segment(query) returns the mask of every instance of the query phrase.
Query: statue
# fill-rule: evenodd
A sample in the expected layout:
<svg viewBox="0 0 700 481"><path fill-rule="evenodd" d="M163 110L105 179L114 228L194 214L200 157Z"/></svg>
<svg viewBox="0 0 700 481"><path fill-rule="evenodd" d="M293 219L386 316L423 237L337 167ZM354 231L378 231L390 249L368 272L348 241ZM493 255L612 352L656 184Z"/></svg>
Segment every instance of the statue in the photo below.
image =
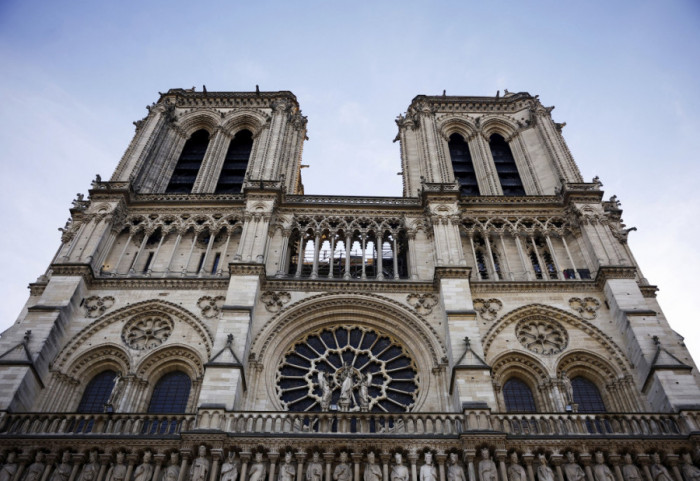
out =
<svg viewBox="0 0 700 481"><path fill-rule="evenodd" d="M361 411L365 412L369 410L369 387L372 381L372 373L367 373L360 382L358 395L360 404Z"/></svg>
<svg viewBox="0 0 700 481"><path fill-rule="evenodd" d="M638 467L633 464L632 456L628 453L624 455L624 460L625 464L622 468L622 474L625 481L643 481L642 475Z"/></svg>
<svg viewBox="0 0 700 481"><path fill-rule="evenodd" d="M543 453L538 456L540 464L537 468L537 477L538 481L555 481L553 470L548 466L546 457Z"/></svg>
<svg viewBox="0 0 700 481"><path fill-rule="evenodd" d="M351 368L346 364L345 368L342 375L343 377L341 384L341 391L339 400L339 404L342 406L344 405L348 407L352 404L352 392L354 385L353 374Z"/></svg>
<svg viewBox="0 0 700 481"><path fill-rule="evenodd" d="M35 461L28 468L25 476L23 481L40 481L45 467L44 462L44 452L37 452L35 457Z"/></svg>
<svg viewBox="0 0 700 481"><path fill-rule="evenodd" d="M692 459L690 453L684 453L682 456L682 463L681 470L684 477L686 481L700 481L700 470L693 464Z"/></svg>
<svg viewBox="0 0 700 481"><path fill-rule="evenodd" d="M370 451L367 455L367 463L364 470L363 481L382 481L382 470L380 466L375 462L375 456L374 452Z"/></svg>
<svg viewBox="0 0 700 481"><path fill-rule="evenodd" d="M519 463L518 456L517 452L513 452L510 457L511 462L507 470L507 474L509 481L527 481L527 474L525 470Z"/></svg>
<svg viewBox="0 0 700 481"><path fill-rule="evenodd" d="M133 477L133 481L151 481L153 474L154 467L151 463L151 459L152 455L150 451L146 451L143 456L143 460L141 464L134 470Z"/></svg>
<svg viewBox="0 0 700 481"><path fill-rule="evenodd" d="M566 373L566 371L562 371L560 378L560 380L563 392L562 393L566 405L570 405L574 404L573 388L570 380Z"/></svg>
<svg viewBox="0 0 700 481"><path fill-rule="evenodd" d="M57 465L54 471L48 481L68 481L72 470L72 466L70 464L71 456L70 452L66 451L62 454L61 463Z"/></svg>
<svg viewBox="0 0 700 481"><path fill-rule="evenodd" d="M330 384L331 382L329 373L323 371L319 371L318 376L318 381L321 391L321 410L325 412L329 410L331 401L332 389Z"/></svg>
<svg viewBox="0 0 700 481"><path fill-rule="evenodd" d="M563 470L565 474L568 481L585 481L585 473L583 469L575 461L575 456L573 452L569 451L566 454L567 462L563 466Z"/></svg>
<svg viewBox="0 0 700 481"><path fill-rule="evenodd" d="M432 452L425 452L424 457L424 463L420 469L420 473L419 477L420 481L438 481L438 475L437 470L433 463L432 458Z"/></svg>
<svg viewBox="0 0 700 481"><path fill-rule="evenodd" d="M658 453L652 453L652 463L650 469L652 477L652 481L673 481L673 479L666 467L661 464L660 457Z"/></svg>
<svg viewBox="0 0 700 481"><path fill-rule="evenodd" d="M200 445L198 451L198 457L194 460L190 469L190 481L208 481L208 475L210 467L209 461L206 457L206 448L204 445Z"/></svg>
<svg viewBox="0 0 700 481"><path fill-rule="evenodd" d="M392 467L392 470L390 476L390 481L409 481L409 472L407 467L403 465L402 461L402 457L401 453L395 453L395 463Z"/></svg>
<svg viewBox="0 0 700 481"><path fill-rule="evenodd" d="M266 467L263 460L263 453L258 451L255 455L254 462L250 468L249 481L264 481L266 473Z"/></svg>
<svg viewBox="0 0 700 481"><path fill-rule="evenodd" d="M315 451L312 455L312 459L307 466L306 473L306 481L322 481L323 477L323 465L321 462L319 451Z"/></svg>
<svg viewBox="0 0 700 481"><path fill-rule="evenodd" d="M124 381L121 373L117 373L114 379L113 383L113 387L109 397L105 405L114 408L114 406L119 400L124 390Z"/></svg>
<svg viewBox="0 0 700 481"><path fill-rule="evenodd" d="M336 467L333 473L333 481L352 481L352 470L349 464L347 464L348 460L348 456L346 452L340 452L340 463Z"/></svg>
<svg viewBox="0 0 700 481"><path fill-rule="evenodd" d="M80 475L77 479L80 481L95 481L99 472L100 466L98 462L98 455L97 451L92 451L89 453L88 462L83 467L82 471Z"/></svg>
<svg viewBox="0 0 700 481"><path fill-rule="evenodd" d="M0 481L12 481L17 471L18 467L16 460L16 454L13 452L9 452L3 466L0 470Z"/></svg>
<svg viewBox="0 0 700 481"><path fill-rule="evenodd" d="M593 466L593 478L596 481L615 481L615 477L610 469L606 463L605 465L605 459L602 452L596 450L595 455L595 466Z"/></svg>
<svg viewBox="0 0 700 481"><path fill-rule="evenodd" d="M449 458L447 472L447 481L467 481L464 471L462 467L458 461L458 454L453 452L454 453L450 453Z"/></svg>
<svg viewBox="0 0 700 481"><path fill-rule="evenodd" d="M285 453L284 460L279 466L278 481L294 481L296 473L296 468L293 463L292 453L288 451Z"/></svg>
<svg viewBox="0 0 700 481"><path fill-rule="evenodd" d="M178 481L179 476L180 472L179 457L177 452L171 452L170 465L164 470L162 481Z"/></svg>
<svg viewBox="0 0 700 481"><path fill-rule="evenodd" d="M123 452L118 452L116 455L116 463L111 466L107 474L106 481L124 481L125 477L126 477L127 467L124 463L125 456Z"/></svg>
<svg viewBox="0 0 700 481"><path fill-rule="evenodd" d="M236 454L234 450L230 450L227 457L226 461L222 465L221 470L220 481L236 481L238 477L239 471L239 462L236 458Z"/></svg>
<svg viewBox="0 0 700 481"><path fill-rule="evenodd" d="M481 451L481 456L482 458L478 465L479 477L481 481L498 481L498 473L496 465L491 459L489 449L484 447Z"/></svg>

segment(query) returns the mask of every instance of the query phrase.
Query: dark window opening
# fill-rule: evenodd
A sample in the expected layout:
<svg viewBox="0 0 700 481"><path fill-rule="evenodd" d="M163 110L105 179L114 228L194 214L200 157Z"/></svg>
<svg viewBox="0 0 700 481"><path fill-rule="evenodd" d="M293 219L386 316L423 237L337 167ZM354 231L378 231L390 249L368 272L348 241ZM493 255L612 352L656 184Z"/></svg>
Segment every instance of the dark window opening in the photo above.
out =
<svg viewBox="0 0 700 481"><path fill-rule="evenodd" d="M196 272L198 273L201 272L205 260L206 254L204 253L202 253L199 260L198 265Z"/></svg>
<svg viewBox="0 0 700 481"><path fill-rule="evenodd" d="M591 279L591 274L589 269L578 269L579 277L582 279Z"/></svg>
<svg viewBox="0 0 700 481"><path fill-rule="evenodd" d="M211 274L216 274L219 264L221 255L220 253L216 253L213 264L211 272Z"/></svg>
<svg viewBox="0 0 700 481"><path fill-rule="evenodd" d="M541 267L539 263L538 257L534 251L531 251L529 254L530 259L537 279L542 279L543 275Z"/></svg>
<svg viewBox="0 0 700 481"><path fill-rule="evenodd" d="M180 371L175 371L166 374L161 377L154 388L150 403L148 409L148 413L184 413L187 407L187 403L191 386L191 380L186 374Z"/></svg>
<svg viewBox="0 0 700 481"><path fill-rule="evenodd" d="M480 195L478 184L468 144L461 135L456 133L451 135L448 143L455 179L459 182L461 194L467 196L475 196Z"/></svg>
<svg viewBox="0 0 700 481"><path fill-rule="evenodd" d="M511 378L503 385L503 394L507 412L534 412L536 411L534 399L530 387L520 379L516 378Z"/></svg>
<svg viewBox="0 0 700 481"><path fill-rule="evenodd" d="M166 190L166 193L191 193L209 143L209 134L206 130L202 129L192 134L193 135L186 142Z"/></svg>
<svg viewBox="0 0 700 481"><path fill-rule="evenodd" d="M143 269L143 273L147 273L154 256L154 252L149 252L148 257L145 264Z"/></svg>
<svg viewBox="0 0 700 481"><path fill-rule="evenodd" d="M230 143L222 168L215 192L218 193L228 193L237 194L241 192L242 186L248 165L250 155L252 148L253 140L252 133L247 130L242 130L237 133Z"/></svg>
<svg viewBox="0 0 700 481"><path fill-rule="evenodd" d="M510 148L508 144L503 137L498 134L493 134L490 139L490 147L496 170L505 196L524 196L525 192L515 161Z"/></svg>
<svg viewBox="0 0 700 481"><path fill-rule="evenodd" d="M571 380L573 392L574 403L578 404L578 412L585 413L606 412L606 408L599 390L594 383L583 377L577 377Z"/></svg>
<svg viewBox="0 0 700 481"><path fill-rule="evenodd" d="M92 378L86 387L78 407L77 412L82 413L100 413L104 412L105 406L108 400L114 386L114 381L117 374L114 370L107 370L98 374Z"/></svg>

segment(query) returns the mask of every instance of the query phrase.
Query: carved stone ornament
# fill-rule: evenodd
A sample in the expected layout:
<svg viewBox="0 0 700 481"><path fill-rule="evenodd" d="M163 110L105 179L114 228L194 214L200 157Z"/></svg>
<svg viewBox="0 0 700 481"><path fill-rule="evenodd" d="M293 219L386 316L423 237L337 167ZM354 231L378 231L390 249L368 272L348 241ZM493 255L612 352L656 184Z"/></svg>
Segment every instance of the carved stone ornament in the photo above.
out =
<svg viewBox="0 0 700 481"><path fill-rule="evenodd" d="M597 315L596 311L600 308L600 303L598 299L591 297L586 297L582 299L577 297L573 297L569 300L569 304L572 309L580 314L582 318L587 319L594 319Z"/></svg>
<svg viewBox="0 0 700 481"><path fill-rule="evenodd" d="M475 298L473 301L474 309L479 313L482 318L487 321L492 321L496 319L497 313L503 306L502 302L498 299L493 298L489 299L485 299Z"/></svg>
<svg viewBox="0 0 700 481"><path fill-rule="evenodd" d="M411 305L419 314L423 315L430 314L433 308L438 302L438 297L431 293L427 293L425 294L409 294L406 299L409 305Z"/></svg>
<svg viewBox="0 0 700 481"><path fill-rule="evenodd" d="M291 299L289 292L283 291L277 292L271 291L267 291L262 294L261 299L266 308L270 312L275 313L280 311L284 305L284 304L288 303Z"/></svg>
<svg viewBox="0 0 700 481"><path fill-rule="evenodd" d="M125 344L133 349L140 350L145 350L154 348L160 345L170 337L174 326L173 320L168 316L161 313L147 312L133 317L124 327L122 331L122 338Z"/></svg>
<svg viewBox="0 0 700 481"><path fill-rule="evenodd" d="M96 318L100 316L108 309L114 305L115 299L110 296L101 297L97 296L92 296L85 299L84 305L86 312L86 317L91 318Z"/></svg>
<svg viewBox="0 0 700 481"><path fill-rule="evenodd" d="M529 350L537 354L546 355L551 355L556 354L564 350L568 344L568 335L566 330L562 325L555 321L542 319L540 320L533 320L528 319L520 321L516 326L515 333L520 343Z"/></svg>
<svg viewBox="0 0 700 481"><path fill-rule="evenodd" d="M225 296L218 296L214 297L208 296L203 296L198 300L197 305L201 309L201 313L204 318L211 319L217 317L220 313L225 300Z"/></svg>

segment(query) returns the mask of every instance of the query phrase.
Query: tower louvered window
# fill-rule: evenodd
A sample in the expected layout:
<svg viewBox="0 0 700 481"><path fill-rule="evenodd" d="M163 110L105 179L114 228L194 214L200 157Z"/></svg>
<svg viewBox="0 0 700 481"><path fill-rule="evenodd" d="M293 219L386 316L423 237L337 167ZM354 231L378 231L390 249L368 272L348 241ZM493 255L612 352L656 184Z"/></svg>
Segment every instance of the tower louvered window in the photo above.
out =
<svg viewBox="0 0 700 481"><path fill-rule="evenodd" d="M186 141L169 183L166 189L166 193L190 193L192 190L208 146L209 140L209 134L206 130L202 129L192 134L193 135Z"/></svg>
<svg viewBox="0 0 700 481"><path fill-rule="evenodd" d="M525 196L525 191L510 147L503 137L498 134L493 134L490 138L490 147L495 166L504 195L509 196Z"/></svg>
<svg viewBox="0 0 700 481"><path fill-rule="evenodd" d="M240 193L247 168L253 142L252 133L247 130L242 130L236 134L230 143L216 188L216 193Z"/></svg>
<svg viewBox="0 0 700 481"><path fill-rule="evenodd" d="M456 133L451 135L448 143L455 179L460 183L460 191L462 195L471 196L481 195L479 189L471 155L468 144L461 135Z"/></svg>

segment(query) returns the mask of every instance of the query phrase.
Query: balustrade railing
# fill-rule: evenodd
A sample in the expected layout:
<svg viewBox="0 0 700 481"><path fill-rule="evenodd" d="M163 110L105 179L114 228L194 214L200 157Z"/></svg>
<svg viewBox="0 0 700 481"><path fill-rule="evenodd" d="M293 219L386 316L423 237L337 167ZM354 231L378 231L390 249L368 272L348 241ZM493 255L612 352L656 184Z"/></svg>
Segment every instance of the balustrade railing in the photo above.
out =
<svg viewBox="0 0 700 481"><path fill-rule="evenodd" d="M256 411L232 412L219 409L200 409L197 414L183 414L163 415L128 413L96 414L52 413L0 413L0 436L22 436L43 435L176 436L185 431L206 430L222 431L239 435L317 435L356 434L364 436L396 435L415 437L450 437L479 432L502 432L506 435L551 438L566 436L683 437L700 430L700 411L684 411L678 414L640 413L636 414L620 413L578 414L552 413L504 414L492 413L487 409L466 411L462 413L344 413L340 412L308 413Z"/></svg>

